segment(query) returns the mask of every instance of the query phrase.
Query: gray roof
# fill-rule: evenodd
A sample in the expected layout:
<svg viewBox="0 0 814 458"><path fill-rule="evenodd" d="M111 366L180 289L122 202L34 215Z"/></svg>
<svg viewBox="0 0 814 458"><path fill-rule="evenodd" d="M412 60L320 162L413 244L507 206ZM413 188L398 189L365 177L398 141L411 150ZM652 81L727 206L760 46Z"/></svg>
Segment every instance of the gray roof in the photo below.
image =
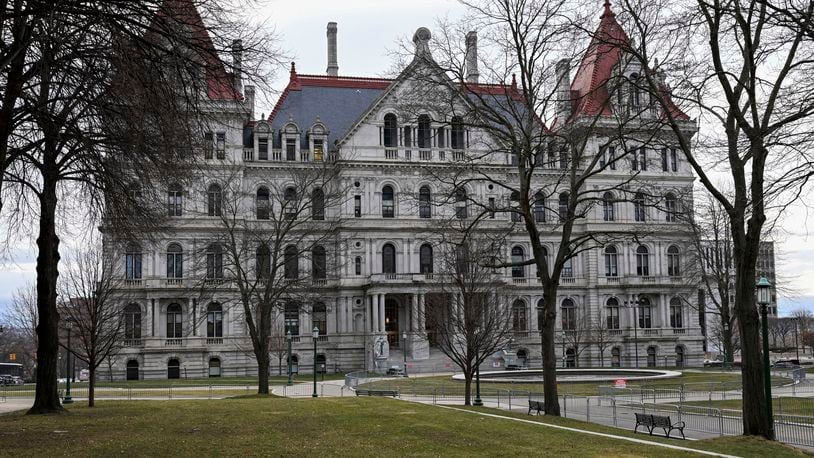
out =
<svg viewBox="0 0 814 458"><path fill-rule="evenodd" d="M335 141L344 136L357 120L385 89L313 86L304 85L298 90L288 90L271 120L271 126L275 133L274 140L274 145L279 148L280 136L276 135L290 119L295 122L302 132L301 137L301 147L307 147L306 136L307 130L319 119L329 131L328 140L329 150L333 146Z"/></svg>

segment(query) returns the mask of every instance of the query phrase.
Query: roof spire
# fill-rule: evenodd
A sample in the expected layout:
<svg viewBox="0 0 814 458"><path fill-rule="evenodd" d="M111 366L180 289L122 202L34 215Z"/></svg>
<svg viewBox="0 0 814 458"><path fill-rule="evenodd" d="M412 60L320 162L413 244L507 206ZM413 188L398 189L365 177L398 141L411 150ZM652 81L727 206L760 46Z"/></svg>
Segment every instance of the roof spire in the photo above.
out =
<svg viewBox="0 0 814 458"><path fill-rule="evenodd" d="M516 76L513 72L512 77L511 88L514 92L515 91L517 90L517 85Z"/></svg>
<svg viewBox="0 0 814 458"><path fill-rule="evenodd" d="M615 17L615 13L611 10L611 4L610 0L604 0L604 11L602 15L601 14L600 19L607 17Z"/></svg>

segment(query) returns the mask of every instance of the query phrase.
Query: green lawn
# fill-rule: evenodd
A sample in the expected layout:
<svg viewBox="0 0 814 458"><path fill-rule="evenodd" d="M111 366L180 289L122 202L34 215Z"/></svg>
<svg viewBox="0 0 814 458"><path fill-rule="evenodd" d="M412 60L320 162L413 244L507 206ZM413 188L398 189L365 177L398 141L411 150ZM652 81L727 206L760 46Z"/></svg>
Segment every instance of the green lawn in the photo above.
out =
<svg viewBox="0 0 814 458"><path fill-rule="evenodd" d="M713 390L728 390L739 389L741 385L740 373L720 373L705 371L684 371L680 377L639 383L631 382L628 387L656 388L661 389L677 389L684 383L687 389L702 391ZM455 380L448 376L393 379L383 380L360 385L367 388L396 389L404 393L432 394L436 391L439 395L462 394L464 390L464 382ZM558 383L558 393L562 394L585 396L598 395L599 385L609 385L611 382L595 383L587 382L583 383ZM499 383L481 382L481 389L483 393L493 393L497 390L513 390L529 392L543 392L542 383ZM774 377L773 385L780 385L789 383L788 379Z"/></svg>
<svg viewBox="0 0 814 458"><path fill-rule="evenodd" d="M97 386L102 387L164 387L170 385L193 385L197 386L214 385L257 385L257 377L242 377L213 377L193 378L175 379L171 380L165 379L152 379L133 381L97 381ZM294 382L308 382L314 380L311 374L293 375ZM269 378L270 384L274 385L285 384L287 380L287 376L273 376ZM344 379L344 374L325 374L324 380L335 380ZM318 380L322 380L323 375L318 375Z"/></svg>
<svg viewBox="0 0 814 458"><path fill-rule="evenodd" d="M773 412L781 414L808 416L814 417L814 398L800 397L781 397L777 398L773 398ZM685 404L724 409L742 410L742 399L731 399L733 400L715 401L703 401L685 402Z"/></svg>
<svg viewBox="0 0 814 458"><path fill-rule="evenodd" d="M389 399L329 398L315 400L252 396L216 401L178 401L102 402L94 409L74 405L66 415L28 416L18 413L0 416L0 442L4 456L255 456L259 455L334 456L410 455L415 456L538 456L543 454L565 456L693 456L688 453L613 439L548 428ZM670 440L671 444L749 456L801 456L797 450L778 444L737 438L697 442ZM628 435L626 431L562 419L544 418L534 420Z"/></svg>

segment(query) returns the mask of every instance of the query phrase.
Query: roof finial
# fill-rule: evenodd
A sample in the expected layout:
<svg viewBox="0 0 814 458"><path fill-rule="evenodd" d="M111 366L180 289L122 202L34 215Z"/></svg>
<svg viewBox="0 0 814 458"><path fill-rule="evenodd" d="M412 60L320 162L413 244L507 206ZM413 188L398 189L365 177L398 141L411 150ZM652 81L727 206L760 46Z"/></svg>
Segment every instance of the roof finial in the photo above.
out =
<svg viewBox="0 0 814 458"><path fill-rule="evenodd" d="M291 62L290 76L290 80L292 81L296 81L297 79L297 75L295 66L295 62Z"/></svg>
<svg viewBox="0 0 814 458"><path fill-rule="evenodd" d="M513 72L512 77L511 88L514 92L515 91L517 90L517 85L516 76Z"/></svg>
<svg viewBox="0 0 814 458"><path fill-rule="evenodd" d="M602 15L601 14L600 19L606 17L615 17L615 13L611 10L611 4L610 0L604 0L604 11Z"/></svg>

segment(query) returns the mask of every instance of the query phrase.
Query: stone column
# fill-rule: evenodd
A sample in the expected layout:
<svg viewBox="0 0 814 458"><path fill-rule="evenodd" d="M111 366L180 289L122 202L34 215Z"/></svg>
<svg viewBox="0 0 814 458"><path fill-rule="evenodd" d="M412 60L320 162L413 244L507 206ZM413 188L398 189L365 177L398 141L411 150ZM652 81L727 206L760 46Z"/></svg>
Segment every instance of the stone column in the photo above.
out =
<svg viewBox="0 0 814 458"><path fill-rule="evenodd" d="M385 332L385 294L378 294L379 304L379 332Z"/></svg>
<svg viewBox="0 0 814 458"><path fill-rule="evenodd" d="M658 302L660 311L661 319L661 323L660 327L665 328L669 327L669 323L667 311L667 305L668 301L666 299L664 294L659 294L658 298Z"/></svg>
<svg viewBox="0 0 814 458"><path fill-rule="evenodd" d="M418 332L423 334L426 330L426 321L425 298L425 294L423 293L418 295Z"/></svg>
<svg viewBox="0 0 814 458"><path fill-rule="evenodd" d="M418 294L411 294L411 300L410 317L411 315L409 331L414 332L419 331L418 326Z"/></svg>
<svg viewBox="0 0 814 458"><path fill-rule="evenodd" d="M533 332L538 330L537 324L538 322L537 296L530 296L530 303L529 324L528 329Z"/></svg>
<svg viewBox="0 0 814 458"><path fill-rule="evenodd" d="M374 333L379 332L379 308L378 304L379 294L369 296L370 298L372 314L371 321L371 332Z"/></svg>

